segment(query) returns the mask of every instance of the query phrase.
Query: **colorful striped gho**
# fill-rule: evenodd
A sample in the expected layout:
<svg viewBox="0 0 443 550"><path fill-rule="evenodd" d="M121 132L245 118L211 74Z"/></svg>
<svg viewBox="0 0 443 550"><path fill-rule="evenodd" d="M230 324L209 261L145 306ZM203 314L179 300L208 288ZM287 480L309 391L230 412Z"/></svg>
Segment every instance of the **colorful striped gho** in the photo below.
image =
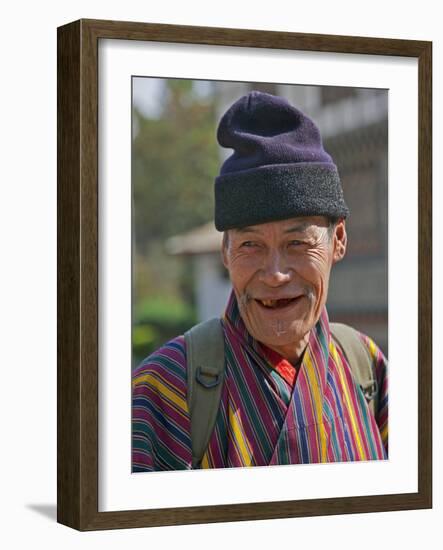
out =
<svg viewBox="0 0 443 550"><path fill-rule="evenodd" d="M294 384L286 369L280 369L285 360L250 337L240 316L235 297L232 293L223 320L225 337L226 375L215 428L202 461L202 468L211 468L386 459L387 455L387 390L386 361L382 353L368 337L362 335L362 340L368 348L374 361L380 392L379 406L374 417L371 413L342 352L331 339L326 309L313 329ZM192 464L189 414L186 399L186 352L183 337L177 337L148 358L135 370L133 382L133 471L190 469Z"/></svg>

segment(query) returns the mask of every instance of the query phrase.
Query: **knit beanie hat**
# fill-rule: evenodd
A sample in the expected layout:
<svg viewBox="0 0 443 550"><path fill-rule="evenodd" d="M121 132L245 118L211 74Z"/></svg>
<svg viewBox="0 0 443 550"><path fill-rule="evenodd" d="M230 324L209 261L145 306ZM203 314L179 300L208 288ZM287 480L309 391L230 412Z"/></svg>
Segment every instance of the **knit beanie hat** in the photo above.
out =
<svg viewBox="0 0 443 550"><path fill-rule="evenodd" d="M290 104L286 99L257 91L252 91L235 102L221 118L216 136L220 145L234 150L232 155L224 162L215 183L215 227L220 231L301 216L320 215L331 217L345 217L350 213L344 199L337 168L323 147L319 130L311 119Z"/></svg>

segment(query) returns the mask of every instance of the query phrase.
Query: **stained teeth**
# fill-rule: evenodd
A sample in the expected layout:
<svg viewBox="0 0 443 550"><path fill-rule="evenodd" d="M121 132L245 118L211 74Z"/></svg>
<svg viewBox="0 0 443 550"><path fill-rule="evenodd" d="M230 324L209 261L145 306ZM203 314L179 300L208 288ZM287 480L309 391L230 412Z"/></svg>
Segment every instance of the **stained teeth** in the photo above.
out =
<svg viewBox="0 0 443 550"><path fill-rule="evenodd" d="M293 300L289 298L284 298L282 299L278 299L274 300L272 299L260 300L260 301L263 305L264 306L270 308L281 307L286 305Z"/></svg>

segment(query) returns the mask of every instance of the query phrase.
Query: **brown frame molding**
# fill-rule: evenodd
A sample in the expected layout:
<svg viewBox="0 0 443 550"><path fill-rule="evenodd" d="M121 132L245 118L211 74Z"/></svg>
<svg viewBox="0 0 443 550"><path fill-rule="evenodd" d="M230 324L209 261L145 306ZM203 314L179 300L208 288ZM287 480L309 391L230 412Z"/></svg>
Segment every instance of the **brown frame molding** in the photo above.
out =
<svg viewBox="0 0 443 550"><path fill-rule="evenodd" d="M323 35L94 20L80 20L58 28L58 227L58 428L57 477L59 522L80 530L108 529L279 518L432 508L432 179L432 43L423 41ZM98 512L98 276L97 264L98 254L98 168L98 40L103 38L313 51L415 57L419 67L419 168L419 355L418 400L419 406L418 449L418 493L324 499L110 512Z"/></svg>

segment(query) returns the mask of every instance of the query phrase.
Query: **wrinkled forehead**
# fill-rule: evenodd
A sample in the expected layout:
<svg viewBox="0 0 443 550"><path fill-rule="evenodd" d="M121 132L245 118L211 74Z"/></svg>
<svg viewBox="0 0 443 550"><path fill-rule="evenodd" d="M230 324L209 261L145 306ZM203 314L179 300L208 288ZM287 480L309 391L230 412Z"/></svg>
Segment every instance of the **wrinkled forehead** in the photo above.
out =
<svg viewBox="0 0 443 550"><path fill-rule="evenodd" d="M304 233L321 231L329 225L328 219L323 216L305 216L270 222L238 228L230 229L229 232L234 236L238 235L251 234L263 235L270 234Z"/></svg>

